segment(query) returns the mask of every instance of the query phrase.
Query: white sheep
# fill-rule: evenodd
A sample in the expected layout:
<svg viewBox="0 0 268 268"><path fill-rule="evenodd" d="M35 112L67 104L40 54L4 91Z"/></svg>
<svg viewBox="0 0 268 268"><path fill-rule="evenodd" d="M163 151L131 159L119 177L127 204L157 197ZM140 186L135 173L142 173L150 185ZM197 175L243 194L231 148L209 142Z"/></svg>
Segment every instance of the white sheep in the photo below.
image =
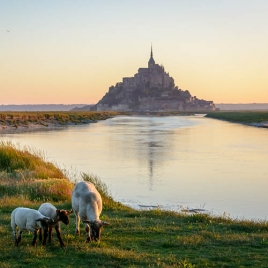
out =
<svg viewBox="0 0 268 268"><path fill-rule="evenodd" d="M101 196L93 184L89 182L80 182L76 184L76 185L72 193L72 208L76 216L76 233L80 235L80 217L85 227L87 238L87 242L90 242L93 238L96 242L100 240L100 237L103 226L110 224L100 220L99 217L102 211L102 200Z"/></svg>
<svg viewBox="0 0 268 268"><path fill-rule="evenodd" d="M72 210L68 211L69 210L60 210L56 208L56 207L49 203L44 203L39 207L38 211L45 216L50 218L54 220L54 222L48 226L48 234L44 229L44 236L43 245L47 244L46 243L47 236L49 236L49 242L51 242L52 234L52 228L55 227L56 233L61 246L65 248L65 246L62 240L60 230L60 221L61 221L66 225L70 224L69 223L69 214L72 213ZM40 229L39 235L39 239L42 240L42 229Z"/></svg>
<svg viewBox="0 0 268 268"><path fill-rule="evenodd" d="M11 227L13 231L14 240L16 247L21 241L21 237L24 230L27 230L33 233L33 237L32 246L36 245L37 234L39 229L41 228L45 230L47 230L48 226L48 224L52 224L53 220L43 215L38 211L33 209L28 208L18 207L12 211L11 218ZM18 238L16 231L17 227L19 228L18 233Z"/></svg>

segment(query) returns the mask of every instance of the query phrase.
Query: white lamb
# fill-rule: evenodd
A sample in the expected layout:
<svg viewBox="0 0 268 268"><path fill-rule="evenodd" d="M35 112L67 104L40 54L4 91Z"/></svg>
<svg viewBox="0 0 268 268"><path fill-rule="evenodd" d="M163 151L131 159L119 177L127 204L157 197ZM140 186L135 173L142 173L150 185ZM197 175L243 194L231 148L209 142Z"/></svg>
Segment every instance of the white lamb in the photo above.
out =
<svg viewBox="0 0 268 268"><path fill-rule="evenodd" d="M52 224L53 220L43 215L38 211L33 209L28 208L18 207L12 211L11 218L11 227L13 231L14 240L16 247L21 241L21 237L24 230L27 230L33 233L33 237L32 246L35 246L36 244L38 230L41 228L45 230L47 230L48 226L48 224ZM16 231L17 227L19 228L18 233L18 238Z"/></svg>
<svg viewBox="0 0 268 268"><path fill-rule="evenodd" d="M65 248L65 246L62 240L60 230L60 221L61 221L66 225L70 224L69 223L69 214L72 213L72 210L60 210L56 208L56 207L49 203L43 203L39 208L38 210L41 214L54 220L54 222L48 226L48 234L44 229L44 236L43 245L47 244L46 243L47 236L49 236L49 242L51 242L52 236L52 228L55 227L56 233L61 246ZM39 235L39 239L42 240L42 229L40 229Z"/></svg>
<svg viewBox="0 0 268 268"><path fill-rule="evenodd" d="M100 220L99 217L102 211L102 200L101 196L93 184L89 182L80 182L76 184L76 185L72 193L72 207L74 212L76 216L76 233L80 235L80 217L85 227L87 238L87 242L89 242L93 239L99 242L102 229L104 225L109 225L109 223Z"/></svg>

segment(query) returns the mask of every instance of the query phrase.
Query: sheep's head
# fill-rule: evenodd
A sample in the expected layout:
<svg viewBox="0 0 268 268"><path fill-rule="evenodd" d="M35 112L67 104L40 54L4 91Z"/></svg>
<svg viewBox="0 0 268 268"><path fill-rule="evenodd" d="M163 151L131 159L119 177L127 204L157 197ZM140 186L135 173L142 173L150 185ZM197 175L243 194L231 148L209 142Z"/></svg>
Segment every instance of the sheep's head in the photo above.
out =
<svg viewBox="0 0 268 268"><path fill-rule="evenodd" d="M110 225L110 224L104 221L100 221L99 219L99 221L95 220L96 221L89 221L87 220L82 222L87 223L90 225L90 238L91 240L100 241L100 236L104 225L105 226Z"/></svg>
<svg viewBox="0 0 268 268"><path fill-rule="evenodd" d="M72 212L72 210L56 210L57 216L59 217L59 221L61 221L66 225L70 224L69 223L69 214L73 213Z"/></svg>

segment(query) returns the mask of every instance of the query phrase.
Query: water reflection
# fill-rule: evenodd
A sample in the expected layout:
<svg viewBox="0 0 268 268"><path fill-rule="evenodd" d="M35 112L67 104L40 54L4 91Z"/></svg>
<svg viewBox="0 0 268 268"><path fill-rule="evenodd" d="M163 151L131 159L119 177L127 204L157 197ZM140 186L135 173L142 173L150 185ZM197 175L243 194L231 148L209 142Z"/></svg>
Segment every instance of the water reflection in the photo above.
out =
<svg viewBox="0 0 268 268"><path fill-rule="evenodd" d="M162 174L161 170L166 161L172 157L173 151L171 147L173 147L175 131L179 126L182 132L183 129L194 125L194 123L189 124L188 119L183 124L183 120L177 121L167 119L159 121L155 121L155 117L117 117L108 122L110 126L116 126L117 139L123 146L117 143L117 141L115 146L112 135L109 144L112 148L110 150L116 151L121 154L121 157L126 157L129 161L133 160L135 161L134 165L142 169L142 184L147 190L152 191L154 190L155 181L162 180L161 176ZM127 150L127 156L125 155ZM147 162L147 168L145 167Z"/></svg>

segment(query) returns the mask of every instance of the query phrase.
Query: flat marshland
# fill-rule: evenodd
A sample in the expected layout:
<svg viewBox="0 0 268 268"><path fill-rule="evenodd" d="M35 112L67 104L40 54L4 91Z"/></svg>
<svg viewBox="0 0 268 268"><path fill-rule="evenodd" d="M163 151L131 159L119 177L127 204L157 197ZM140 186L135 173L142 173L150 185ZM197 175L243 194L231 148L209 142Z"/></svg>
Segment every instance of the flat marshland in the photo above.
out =
<svg viewBox="0 0 268 268"><path fill-rule="evenodd" d="M107 119L119 114L120 113L114 112L108 112L87 111L83 112L79 111L69 111L67 112L0 112L0 133L9 133L26 131L45 130L55 129L69 125L85 124L97 122L98 121Z"/></svg>
<svg viewBox="0 0 268 268"><path fill-rule="evenodd" d="M10 225L10 216L13 209L20 206L28 207L36 209L44 202L50 202L58 208L71 209L71 194L74 184L69 181L66 175L53 164L45 161L38 154L26 148L18 148L10 143L0 143L0 267L7 267L203 267L267 267L268 261L268 222L257 222L231 219L227 216L217 217L204 214L187 214L164 211L157 209L140 211L128 207L114 201L109 193L109 189L95 176L81 173L81 179L93 182L102 195L104 208L100 218L111 224L103 229L100 242L87 243L84 229L81 225L81 236L75 236L75 216L71 213L69 226L61 225L62 237L67 248L61 248L54 229L53 233L52 242L43 247L39 241L36 247L31 247L32 235L24 231L21 243L18 247L15 246Z"/></svg>
<svg viewBox="0 0 268 268"><path fill-rule="evenodd" d="M221 111L217 112L210 112L205 116L216 119L224 120L235 123L240 123L248 125L263 127L268 127L268 111Z"/></svg>

